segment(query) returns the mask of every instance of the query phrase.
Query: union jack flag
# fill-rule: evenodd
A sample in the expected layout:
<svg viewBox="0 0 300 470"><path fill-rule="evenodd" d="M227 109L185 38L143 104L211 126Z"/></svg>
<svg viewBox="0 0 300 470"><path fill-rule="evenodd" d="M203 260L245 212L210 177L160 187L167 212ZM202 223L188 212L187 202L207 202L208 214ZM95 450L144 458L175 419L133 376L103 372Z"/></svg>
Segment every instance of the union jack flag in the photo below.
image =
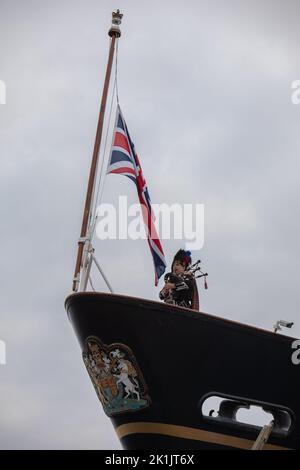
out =
<svg viewBox="0 0 300 470"><path fill-rule="evenodd" d="M114 130L112 147L108 165L107 174L111 173L124 175L131 179L136 184L138 196L141 206L147 239L153 260L155 272L155 285L157 285L159 279L164 272L166 267L166 263L163 250L154 224L154 217L149 194L145 179L144 179L141 166L133 143L131 139L119 105L118 104L115 128Z"/></svg>

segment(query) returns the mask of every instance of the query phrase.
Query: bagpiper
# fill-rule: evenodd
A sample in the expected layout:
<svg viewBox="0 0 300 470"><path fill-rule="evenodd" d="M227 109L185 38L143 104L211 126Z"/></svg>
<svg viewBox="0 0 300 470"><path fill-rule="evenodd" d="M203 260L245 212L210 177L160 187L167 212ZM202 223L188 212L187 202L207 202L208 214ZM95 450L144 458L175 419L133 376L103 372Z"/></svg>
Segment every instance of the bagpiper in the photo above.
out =
<svg viewBox="0 0 300 470"><path fill-rule="evenodd" d="M191 252L180 249L175 255L171 267L171 272L167 273L164 278L165 284L163 288L159 293L160 299L169 304L176 305L197 310L199 310L199 301L197 285L193 271L190 270L192 261L191 256Z"/></svg>

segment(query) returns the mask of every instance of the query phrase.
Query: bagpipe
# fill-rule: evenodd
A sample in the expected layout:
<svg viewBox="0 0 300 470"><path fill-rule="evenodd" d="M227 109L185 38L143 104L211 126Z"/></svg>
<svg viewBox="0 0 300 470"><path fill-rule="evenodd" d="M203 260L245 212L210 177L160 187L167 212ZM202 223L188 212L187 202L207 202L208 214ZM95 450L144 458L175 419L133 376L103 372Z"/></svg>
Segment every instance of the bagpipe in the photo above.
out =
<svg viewBox="0 0 300 470"><path fill-rule="evenodd" d="M209 274L202 271L200 266L201 260L198 260L193 264L185 271L180 275L177 275L171 272L165 274L164 279L165 283L171 283L176 285L177 284L183 281L190 281L188 280L204 277L204 286L206 290L208 288L206 278Z"/></svg>

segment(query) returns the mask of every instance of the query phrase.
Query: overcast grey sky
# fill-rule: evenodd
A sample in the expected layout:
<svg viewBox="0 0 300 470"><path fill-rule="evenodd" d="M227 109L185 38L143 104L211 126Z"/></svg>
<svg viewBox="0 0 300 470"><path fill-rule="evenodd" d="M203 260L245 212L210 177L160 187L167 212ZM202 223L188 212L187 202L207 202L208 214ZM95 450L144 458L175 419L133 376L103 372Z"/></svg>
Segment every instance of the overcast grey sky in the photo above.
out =
<svg viewBox="0 0 300 470"><path fill-rule="evenodd" d="M300 336L299 305L299 194L300 106L291 103L291 82L300 78L299 31L300 5L298 0L234 0L136 1L62 0L40 1L0 0L0 79L5 81L7 89L6 105L0 105L1 276L0 340L7 342L7 365L0 365L0 448L5 449L98 449L121 448L111 424L104 414L84 368L79 347L64 310L64 300L70 290L84 199L108 50L108 32L112 10L120 8L124 14L119 50L119 90L121 106L138 152L153 202L205 203L205 243L202 250L193 254L195 259L200 257L209 273L209 290L204 292L199 282L202 311L269 329L281 317L296 323L291 335ZM157 299L158 289L154 287L152 262L146 241L97 241L98 257L116 292ZM116 202L119 194L127 194L130 201L136 202L133 184L125 178L110 175L106 181L103 202ZM172 240L163 243L168 263L184 241ZM105 289L102 280L97 280L98 290Z"/></svg>

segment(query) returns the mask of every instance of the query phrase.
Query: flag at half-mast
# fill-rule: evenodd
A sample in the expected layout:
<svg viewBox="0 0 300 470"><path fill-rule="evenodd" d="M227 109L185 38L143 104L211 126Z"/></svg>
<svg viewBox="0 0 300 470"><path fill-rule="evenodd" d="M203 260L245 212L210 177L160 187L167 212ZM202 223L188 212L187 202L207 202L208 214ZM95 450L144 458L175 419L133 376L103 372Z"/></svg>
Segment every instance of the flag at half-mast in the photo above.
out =
<svg viewBox="0 0 300 470"><path fill-rule="evenodd" d="M155 285L157 285L159 279L164 272L166 267L166 263L164 254L154 223L154 217L149 194L145 179L144 179L141 166L133 142L131 141L129 133L119 105L118 104L117 111L116 122L113 137L112 147L107 172L109 175L111 173L124 175L131 179L136 184L138 196L141 206L147 239L152 256L155 270Z"/></svg>

